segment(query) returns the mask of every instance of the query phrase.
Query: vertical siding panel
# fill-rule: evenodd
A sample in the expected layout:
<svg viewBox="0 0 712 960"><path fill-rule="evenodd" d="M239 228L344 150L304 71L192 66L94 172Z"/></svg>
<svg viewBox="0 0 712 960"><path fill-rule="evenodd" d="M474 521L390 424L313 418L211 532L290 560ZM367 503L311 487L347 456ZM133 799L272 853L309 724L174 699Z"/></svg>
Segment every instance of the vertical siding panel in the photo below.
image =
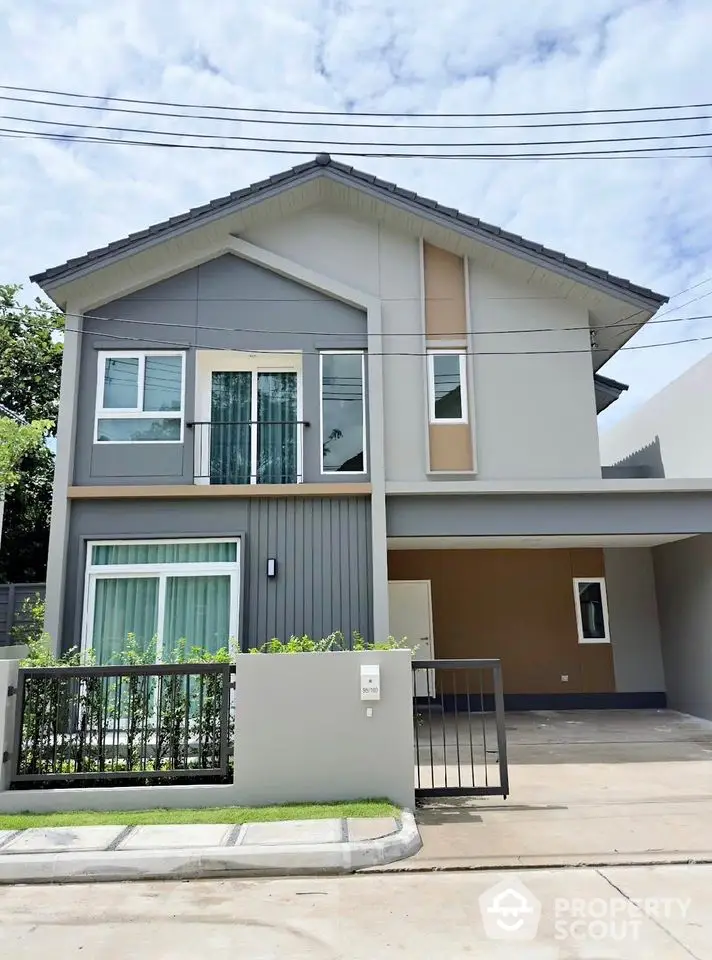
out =
<svg viewBox="0 0 712 960"><path fill-rule="evenodd" d="M312 555L311 562L307 564L308 576L312 578L312 587L314 599L314 608L312 626L314 636L322 636L324 623L325 561L323 539L323 499L315 498L311 501L312 515Z"/></svg>
<svg viewBox="0 0 712 960"><path fill-rule="evenodd" d="M307 547L304 535L305 530L304 519L304 499L298 499L294 505L294 518L291 551L291 569L294 582L292 615L295 625L295 632L301 634L305 633L305 600L306 588L304 573L307 568L305 554Z"/></svg>

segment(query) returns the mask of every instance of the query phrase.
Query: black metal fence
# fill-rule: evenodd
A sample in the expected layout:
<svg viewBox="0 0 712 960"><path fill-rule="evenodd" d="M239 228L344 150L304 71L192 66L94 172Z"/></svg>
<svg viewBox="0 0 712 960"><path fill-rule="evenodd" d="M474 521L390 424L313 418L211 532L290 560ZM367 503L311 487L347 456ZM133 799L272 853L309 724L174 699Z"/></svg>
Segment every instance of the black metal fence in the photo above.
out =
<svg viewBox="0 0 712 960"><path fill-rule="evenodd" d="M499 795L506 797L509 791L501 663L498 659L414 660L412 664L414 719L416 797L437 796Z"/></svg>
<svg viewBox="0 0 712 960"><path fill-rule="evenodd" d="M303 430L310 425L305 421L260 420L256 421L188 422L186 426L192 429L194 437L194 479L212 484L248 484L252 483L293 484L302 483Z"/></svg>
<svg viewBox="0 0 712 960"><path fill-rule="evenodd" d="M232 750L231 663L190 663L120 666L21 668L18 675L15 741L12 759L11 787L15 788L71 786L98 786L181 783L224 782L230 779Z"/></svg>

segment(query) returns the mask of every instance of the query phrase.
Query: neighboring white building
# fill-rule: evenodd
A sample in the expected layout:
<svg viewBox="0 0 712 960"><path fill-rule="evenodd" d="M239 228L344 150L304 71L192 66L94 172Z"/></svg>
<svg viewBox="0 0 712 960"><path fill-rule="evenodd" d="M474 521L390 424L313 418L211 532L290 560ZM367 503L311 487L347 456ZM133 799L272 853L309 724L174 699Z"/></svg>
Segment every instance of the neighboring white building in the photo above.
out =
<svg viewBox="0 0 712 960"><path fill-rule="evenodd" d="M601 434L600 441L601 462L605 464L646 468L647 476L661 478L712 478L712 444L707 437L704 426L712 422L712 353L669 384L632 413Z"/></svg>

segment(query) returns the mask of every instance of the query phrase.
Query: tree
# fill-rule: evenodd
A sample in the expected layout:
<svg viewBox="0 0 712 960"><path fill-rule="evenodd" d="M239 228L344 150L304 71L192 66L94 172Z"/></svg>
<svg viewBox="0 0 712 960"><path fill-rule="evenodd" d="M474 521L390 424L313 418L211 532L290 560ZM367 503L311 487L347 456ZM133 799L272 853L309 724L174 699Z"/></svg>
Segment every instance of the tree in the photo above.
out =
<svg viewBox="0 0 712 960"><path fill-rule="evenodd" d="M37 298L32 306L22 305L18 302L19 285L0 285L0 402L30 423L30 432L36 439L37 421L44 421L41 432L48 438L55 437L61 374L63 316L50 304ZM28 446L10 469L18 478L6 493L0 559L0 582L37 582L45 579L54 465L54 455L48 445L34 442ZM12 444L16 451L21 440L13 433ZM0 447L5 448L1 433Z"/></svg>
<svg viewBox="0 0 712 960"><path fill-rule="evenodd" d="M18 469L26 454L35 449L42 443L46 431L50 428L51 424L49 420L39 420L29 423L22 423L6 417L0 416L0 490L6 492L14 486L19 480L21 475Z"/></svg>

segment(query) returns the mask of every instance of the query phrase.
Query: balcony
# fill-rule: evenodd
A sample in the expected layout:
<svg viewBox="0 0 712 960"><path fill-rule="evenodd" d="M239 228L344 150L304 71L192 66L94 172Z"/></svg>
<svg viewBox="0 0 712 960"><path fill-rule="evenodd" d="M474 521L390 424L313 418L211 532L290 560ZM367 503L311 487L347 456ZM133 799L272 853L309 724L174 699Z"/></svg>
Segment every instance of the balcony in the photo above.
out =
<svg viewBox="0 0 712 960"><path fill-rule="evenodd" d="M220 422L194 422L185 424L194 434L194 479L196 484L297 484L303 482L303 432L310 422L290 420L236 420Z"/></svg>

